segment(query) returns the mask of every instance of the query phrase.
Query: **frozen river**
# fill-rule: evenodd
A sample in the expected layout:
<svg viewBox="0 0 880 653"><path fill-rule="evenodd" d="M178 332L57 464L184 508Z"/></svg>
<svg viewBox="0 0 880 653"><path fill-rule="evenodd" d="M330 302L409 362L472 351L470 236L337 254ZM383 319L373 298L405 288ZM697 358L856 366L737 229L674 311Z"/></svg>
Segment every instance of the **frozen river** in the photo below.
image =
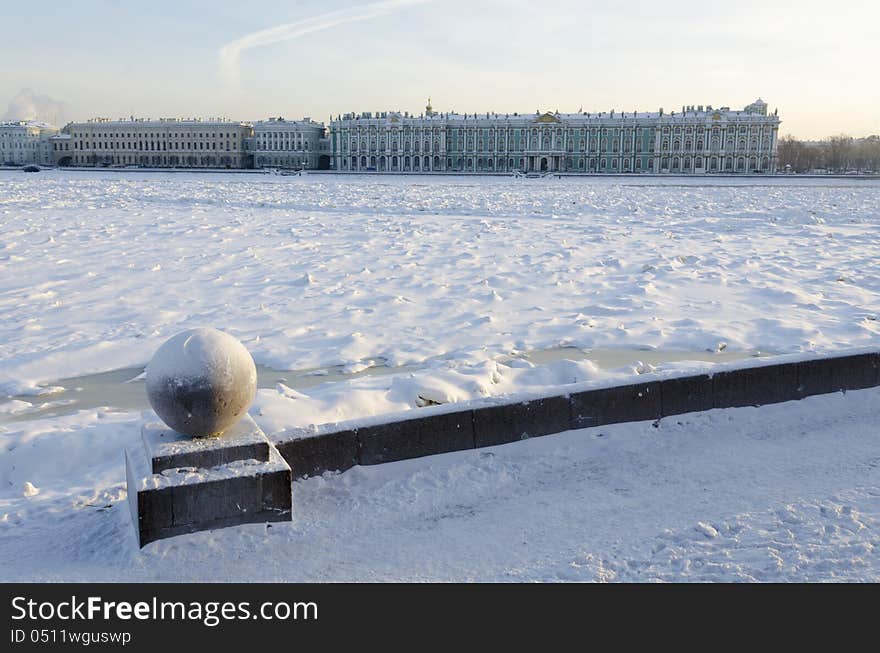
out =
<svg viewBox="0 0 880 653"><path fill-rule="evenodd" d="M29 392L45 381L144 365L160 342L184 328L209 324L241 338L259 363L279 370L371 366L377 359L392 367L443 359L462 367L520 352L560 348L701 351L827 351L877 343L880 325L880 182L861 180L768 179L596 178L541 179L311 175L299 177L242 174L53 171L27 175L13 170L0 173L0 391L8 395Z"/></svg>
<svg viewBox="0 0 880 653"><path fill-rule="evenodd" d="M145 404L139 374L158 345L181 329L213 325L242 339L260 367L261 383L251 415L270 435L289 428L489 396L544 392L571 384L625 382L645 373L712 367L753 356L880 348L880 182L855 179L508 178L352 176L58 171L0 174L0 580L182 580L875 580L879 579L877 389L766 407L712 411L667 420L576 431L508 446L351 470L295 483L293 523L250 526L165 540L138 551L132 542L123 481L122 448L137 445Z"/></svg>

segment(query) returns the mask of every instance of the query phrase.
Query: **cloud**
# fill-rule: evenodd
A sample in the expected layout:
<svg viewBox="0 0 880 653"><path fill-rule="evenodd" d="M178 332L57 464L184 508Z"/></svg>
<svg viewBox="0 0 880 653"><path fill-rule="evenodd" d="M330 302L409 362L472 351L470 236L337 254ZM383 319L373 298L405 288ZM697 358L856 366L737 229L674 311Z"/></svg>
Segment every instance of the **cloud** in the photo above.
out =
<svg viewBox="0 0 880 653"><path fill-rule="evenodd" d="M347 23L366 20L385 15L406 7L430 2L433 0L386 0L366 5L333 11L292 23L284 24L251 33L224 45L219 52L220 75L229 86L238 87L240 83L239 74L239 63L241 54L251 49L286 41L293 40L310 33L326 30Z"/></svg>
<svg viewBox="0 0 880 653"><path fill-rule="evenodd" d="M40 120L58 125L66 124L70 109L69 105L63 101L57 100L46 95L39 95L29 88L23 88L11 100L3 117L4 120Z"/></svg>

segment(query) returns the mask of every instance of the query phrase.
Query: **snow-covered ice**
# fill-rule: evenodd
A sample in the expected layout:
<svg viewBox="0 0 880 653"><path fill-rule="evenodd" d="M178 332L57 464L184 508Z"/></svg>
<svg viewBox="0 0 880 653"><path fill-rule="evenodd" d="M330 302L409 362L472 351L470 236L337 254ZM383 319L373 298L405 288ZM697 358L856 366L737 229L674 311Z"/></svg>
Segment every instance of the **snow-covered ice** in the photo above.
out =
<svg viewBox="0 0 880 653"><path fill-rule="evenodd" d="M880 183L864 181L589 179L547 179L332 176L282 177L263 175L68 172L51 171L35 175L0 171L0 388L11 394L33 389L38 382L145 364L162 341L182 329L209 325L239 337L258 362L279 370L381 362L394 366L436 359L479 362L509 352L569 346L588 348L645 347L699 351L719 348L794 352L876 344L880 330L880 223Z"/></svg>
<svg viewBox="0 0 880 653"><path fill-rule="evenodd" d="M540 392L552 386L616 382L642 374L711 366L711 362L651 363L635 355L609 371L586 358L537 363L520 355L568 347L597 350L711 352L724 356L759 352L806 355L880 346L880 183L858 180L600 178L545 179L81 172L55 170L33 175L0 171L0 570L5 579L477 579L481 580L878 579L878 390L867 390L763 408L716 411L664 421L574 432L504 447L354 470L295 483L295 520L291 525L250 526L153 543L139 553L129 540L121 451L137 442L142 413L90 407L57 417L37 417L34 409L70 404L57 380L144 366L161 343L183 329L212 325L242 340L258 364L280 370L340 371L301 387L285 376L259 391L250 415L268 432L490 396ZM392 374L362 373L382 365Z"/></svg>

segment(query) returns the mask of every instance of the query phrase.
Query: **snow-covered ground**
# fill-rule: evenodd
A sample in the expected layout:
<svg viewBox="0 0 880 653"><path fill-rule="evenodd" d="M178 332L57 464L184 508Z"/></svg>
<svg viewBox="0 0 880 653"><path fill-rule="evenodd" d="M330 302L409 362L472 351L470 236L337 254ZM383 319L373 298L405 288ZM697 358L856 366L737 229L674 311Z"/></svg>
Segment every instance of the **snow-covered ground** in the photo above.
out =
<svg viewBox="0 0 880 653"><path fill-rule="evenodd" d="M806 353L880 346L880 182L861 180L609 178L547 179L112 173L52 170L34 175L0 173L0 578L104 579L612 579L877 578L877 519L880 515L878 391L870 390L763 408L718 411L672 420L574 432L510 446L350 471L295 483L296 516L293 525L254 526L157 542L138 553L129 539L120 451L136 442L141 413L91 408L52 418L30 417L32 409L53 399L44 385L67 377L144 365L161 342L184 328L213 325L241 339L261 366L317 374L339 365L344 377L298 390L284 383L260 390L251 414L267 432L478 397L540 391L551 386L621 380L653 369L636 355L639 349L681 352L680 359L753 352ZM563 347L636 353L610 370L588 359L537 364L524 354ZM405 366L401 373L347 377L372 366ZM680 360L657 369L697 366Z"/></svg>
<svg viewBox="0 0 880 653"><path fill-rule="evenodd" d="M5 434L0 499L0 580L210 581L225 580L357 581L418 580L541 581L633 580L760 581L819 580L880 581L880 388L763 407L719 410L662 420L657 428L648 422L579 430L504 446L360 468L294 483L294 522L258 524L161 540L138 550L134 542L122 478L121 447L136 444L139 415L88 413L24 425Z"/></svg>

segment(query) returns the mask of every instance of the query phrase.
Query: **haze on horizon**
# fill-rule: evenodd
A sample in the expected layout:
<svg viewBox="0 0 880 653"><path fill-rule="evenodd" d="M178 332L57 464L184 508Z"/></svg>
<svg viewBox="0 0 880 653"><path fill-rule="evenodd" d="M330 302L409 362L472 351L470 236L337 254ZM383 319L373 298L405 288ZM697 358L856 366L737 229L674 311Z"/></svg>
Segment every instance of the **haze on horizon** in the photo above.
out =
<svg viewBox="0 0 880 653"><path fill-rule="evenodd" d="M880 85L876 84L875 28L880 22L880 5L868 0L836 4L788 0L715 3L685 1L575 2L571 0L483 0L477 3L460 0L302 0L285 4L263 0L232 4L192 0L156 0L149 4L83 0L54 7L51 21L45 21L45 6L21 3L3 8L6 33L0 44L0 117L24 118L28 112L57 123L94 117L226 116L244 121L279 116L327 121L332 114L393 109L421 113L429 95L436 110L465 112L598 111L677 111L687 103L740 108L761 96L782 117L781 133L810 139L844 132L856 137L880 133Z"/></svg>

